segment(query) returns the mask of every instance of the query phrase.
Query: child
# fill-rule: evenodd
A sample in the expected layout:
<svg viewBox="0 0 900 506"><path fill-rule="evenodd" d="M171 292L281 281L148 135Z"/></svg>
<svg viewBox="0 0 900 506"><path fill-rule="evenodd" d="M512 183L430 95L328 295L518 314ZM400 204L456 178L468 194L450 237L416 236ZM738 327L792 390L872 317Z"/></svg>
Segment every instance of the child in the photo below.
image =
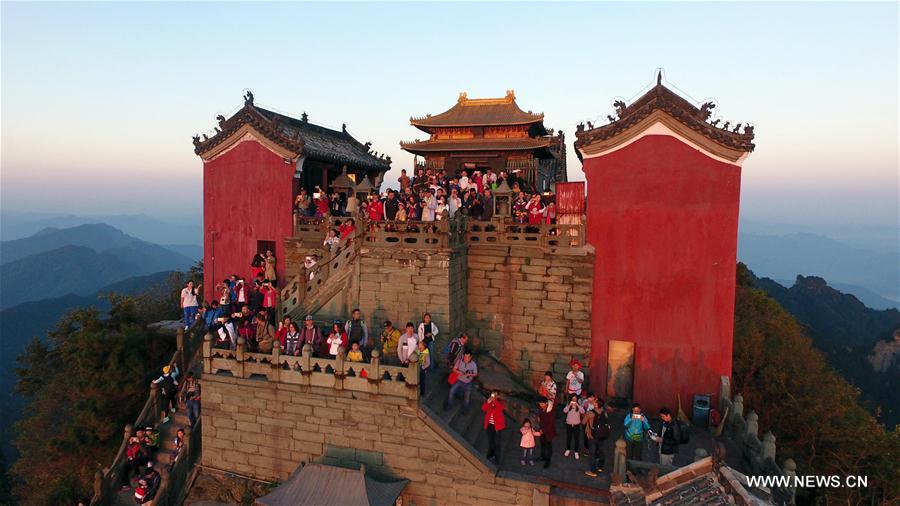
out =
<svg viewBox="0 0 900 506"><path fill-rule="evenodd" d="M520 446L522 449L522 456L520 462L521 465L526 465L526 459L529 465L534 465L533 453L535 445L535 437L541 435L541 432L534 429L529 419L525 419L520 429L521 435Z"/></svg>
<svg viewBox="0 0 900 506"><path fill-rule="evenodd" d="M351 349L348 353L347 357L349 361L354 362L363 362L363 355L361 349L360 351L360 346L359 342L355 341L351 344Z"/></svg>

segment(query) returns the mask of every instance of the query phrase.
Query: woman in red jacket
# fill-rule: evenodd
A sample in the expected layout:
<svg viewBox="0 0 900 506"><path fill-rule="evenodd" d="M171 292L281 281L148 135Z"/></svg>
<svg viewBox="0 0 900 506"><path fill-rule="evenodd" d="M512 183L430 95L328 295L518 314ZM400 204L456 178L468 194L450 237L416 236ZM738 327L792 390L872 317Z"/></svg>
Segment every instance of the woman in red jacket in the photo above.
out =
<svg viewBox="0 0 900 506"><path fill-rule="evenodd" d="M500 456L500 436L499 432L505 428L506 424L503 412L505 408L505 403L500 399L497 391L491 393L487 401L483 403L482 410L485 414L484 423L484 427L487 432L488 438L488 450L487 457L490 461L499 466Z"/></svg>

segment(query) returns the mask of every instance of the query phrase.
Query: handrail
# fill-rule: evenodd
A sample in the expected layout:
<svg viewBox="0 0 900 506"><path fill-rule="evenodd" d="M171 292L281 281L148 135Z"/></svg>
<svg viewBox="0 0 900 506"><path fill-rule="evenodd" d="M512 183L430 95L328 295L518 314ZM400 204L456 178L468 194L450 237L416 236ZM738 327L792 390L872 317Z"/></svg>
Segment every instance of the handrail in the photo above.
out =
<svg viewBox="0 0 900 506"><path fill-rule="evenodd" d="M160 406L160 395L157 383L151 383L149 396L140 413L133 424L127 424L124 429L123 440L110 466L95 472L91 505L105 504L117 492L121 469L124 462L129 439L131 438L136 428L145 427L151 425L155 426L159 422ZM169 367L177 367L184 372L189 366L186 361L193 358L194 353L185 353L192 349L196 352L202 326L199 320L189 330L191 334L185 341L185 331L180 326L176 332L176 350L168 363Z"/></svg>
<svg viewBox="0 0 900 506"><path fill-rule="evenodd" d="M379 351L373 350L370 362L354 362L346 360L343 347L335 358L321 358L313 356L312 348L308 343L304 346L300 356L282 355L279 342L275 344L271 353L253 353L246 351L246 344L243 338L238 338L236 351L227 350L213 347L212 336L204 338L203 351L203 373L211 376L225 371L238 378L264 377L269 381L398 396L418 400L419 371L414 353L407 366L382 365Z"/></svg>

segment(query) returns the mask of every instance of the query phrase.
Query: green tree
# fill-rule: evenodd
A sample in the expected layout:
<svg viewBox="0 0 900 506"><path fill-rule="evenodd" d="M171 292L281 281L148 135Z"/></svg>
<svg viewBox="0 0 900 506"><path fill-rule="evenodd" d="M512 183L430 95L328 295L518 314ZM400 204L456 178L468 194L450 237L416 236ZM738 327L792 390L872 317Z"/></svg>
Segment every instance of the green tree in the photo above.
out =
<svg viewBox="0 0 900 506"><path fill-rule="evenodd" d="M751 274L743 264L739 264L736 295L733 373L734 387L744 396L745 406L758 412L761 431L770 430L778 437L779 458L794 457L800 474L835 475L864 475L869 477L869 487L865 489L830 489L816 492L834 501L852 504L888 504L900 500L899 466L900 444L897 428L888 431L858 403L859 392L828 365L822 353L815 349L799 323L774 300L753 286Z"/></svg>

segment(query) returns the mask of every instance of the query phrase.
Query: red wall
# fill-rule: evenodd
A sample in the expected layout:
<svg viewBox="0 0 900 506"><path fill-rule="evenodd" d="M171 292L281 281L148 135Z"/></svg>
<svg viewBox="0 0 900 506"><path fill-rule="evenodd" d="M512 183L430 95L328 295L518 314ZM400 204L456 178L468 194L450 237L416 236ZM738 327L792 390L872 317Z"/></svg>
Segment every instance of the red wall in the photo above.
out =
<svg viewBox="0 0 900 506"><path fill-rule="evenodd" d="M254 141L243 141L219 157L204 163L204 295L207 300L212 300L215 284L232 274L243 275L251 283L250 261L257 250L257 240L275 241L276 270L279 280L283 281L284 271L284 238L293 235L292 198L293 164L286 164L281 157Z"/></svg>
<svg viewBox="0 0 900 506"><path fill-rule="evenodd" d="M676 408L676 393L681 394L683 408L690 417L693 394L711 393L716 406L720 376L731 376L737 233L740 189L740 166L719 162L675 138L664 135L648 135L610 154L585 160L584 169L588 183L587 234L596 251L592 307L592 387L606 394L608 339L635 342L634 401L655 413L661 406Z"/></svg>

